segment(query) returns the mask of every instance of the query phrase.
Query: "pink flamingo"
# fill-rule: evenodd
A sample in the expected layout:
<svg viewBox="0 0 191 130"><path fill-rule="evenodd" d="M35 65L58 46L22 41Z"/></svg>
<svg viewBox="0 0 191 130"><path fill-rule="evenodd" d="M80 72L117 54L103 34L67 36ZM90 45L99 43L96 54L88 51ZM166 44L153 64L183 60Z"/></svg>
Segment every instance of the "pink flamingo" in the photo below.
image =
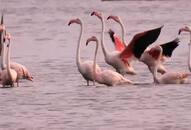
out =
<svg viewBox="0 0 191 130"><path fill-rule="evenodd" d="M190 41L188 45L189 45L189 51L188 64L189 71L191 72L191 27L190 26L186 26L182 28L179 30L179 34L180 36L181 32L189 32L190 36Z"/></svg>
<svg viewBox="0 0 191 130"><path fill-rule="evenodd" d="M77 19L73 19L69 21L68 25L70 25L74 23L79 24L81 28L80 27L81 31L80 29L80 35L78 41L77 49L76 58L76 63L79 71L84 78L87 82L88 87L89 85L89 81L93 81L93 84L95 84L93 76L93 62L91 61L81 61L80 54L81 41L83 36L83 26L82 19L81 21L78 17ZM96 63L96 71L98 71L98 72L102 70L100 68Z"/></svg>
<svg viewBox="0 0 191 130"><path fill-rule="evenodd" d="M33 81L33 77L25 66L15 62L10 62L10 68L15 70L17 73L17 81L19 81L21 79L26 79L32 81ZM6 30L4 25L2 24L4 23L3 20L3 15L2 13L1 21L1 25L2 25L4 30L4 34L1 35L1 68L2 70L6 69L6 66L5 61L6 57L4 53L5 53L5 47L2 47L5 45L2 43L6 42L7 39L9 43L10 42L11 36L9 33L6 33ZM19 86L19 84L18 84L19 82L17 82L17 86ZM5 37L7 38L4 38Z"/></svg>
<svg viewBox="0 0 191 130"><path fill-rule="evenodd" d="M124 25L122 21L119 16L110 15L107 19L107 20L111 19L118 23L119 23L120 26L122 31L122 41L110 28L109 33L111 38L114 43L116 50L121 51L122 51L127 47L129 46L125 44L125 29ZM167 71L163 64L162 64L167 58L171 57L173 50L178 46L179 40L177 39L175 39L171 41L170 42L159 45L162 47L163 51L163 53L161 59L161 64L159 66L157 71L162 74L163 74ZM149 48L148 47L146 51L148 51L151 49ZM136 58L133 59L136 60ZM145 54L144 52L143 55ZM126 60L128 60L127 58Z"/></svg>
<svg viewBox="0 0 191 130"><path fill-rule="evenodd" d="M101 13L99 12L95 12L95 11L90 14L93 15L94 15L101 20L102 26L101 41L101 45L105 59L106 63L107 63L116 69L116 71L123 75L126 73L131 74L135 74L135 71L131 64L131 62L130 60L137 56L140 57L142 53L147 47L149 45L155 41L158 37L161 31L161 27L136 34L131 41L127 47L121 52L117 51L109 52L106 48L104 42L104 34L105 28L104 19Z"/></svg>
<svg viewBox="0 0 191 130"><path fill-rule="evenodd" d="M7 46L8 48L7 52L7 56L6 61L7 65L6 69L2 70L1 74L1 78L0 82L3 86L4 87L7 85L11 85L9 86L14 87L14 83L17 82L18 85L17 74L17 72L13 69L11 69L10 64L10 39L9 35L5 38L9 40L9 42ZM3 44L5 44L4 42Z"/></svg>
<svg viewBox="0 0 191 130"><path fill-rule="evenodd" d="M98 48L98 41L96 37L94 36L90 37L92 38L87 39L86 45L89 45L87 44L91 41L95 41L96 45L96 48L94 58L94 67L93 65L94 71L94 80L99 83L102 84L104 84L108 86L113 86L121 84L132 84L133 82L125 78L120 74L116 72L111 70L107 70L97 71L96 68L96 60Z"/></svg>
<svg viewBox="0 0 191 130"><path fill-rule="evenodd" d="M157 74L158 65L160 64L161 60L160 60L162 56L162 52L163 50L161 46L156 46L152 48L151 48L150 52L151 52L153 53L146 52L146 53L143 57L142 56L140 60L145 63L145 64L149 66L148 67L153 76L154 82L160 84L179 84L186 83L188 76L190 76L190 73L171 72L167 72L162 75L160 76L162 77L158 77ZM150 66L147 61L149 60L148 59L152 62L156 64L152 66Z"/></svg>

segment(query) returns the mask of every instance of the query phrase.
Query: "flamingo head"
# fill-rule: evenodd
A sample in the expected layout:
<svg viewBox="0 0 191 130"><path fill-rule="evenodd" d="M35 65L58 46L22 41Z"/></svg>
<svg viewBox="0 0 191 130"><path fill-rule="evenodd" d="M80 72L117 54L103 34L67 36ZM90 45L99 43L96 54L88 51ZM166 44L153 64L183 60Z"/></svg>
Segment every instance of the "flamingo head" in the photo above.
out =
<svg viewBox="0 0 191 130"><path fill-rule="evenodd" d="M102 19L102 13L101 12L93 11L91 14L91 16L95 15L96 16L100 19Z"/></svg>
<svg viewBox="0 0 191 130"><path fill-rule="evenodd" d="M78 24L82 24L82 21L78 18L74 19L71 19L68 24L68 26L69 26L74 23Z"/></svg>
<svg viewBox="0 0 191 130"><path fill-rule="evenodd" d="M95 36L91 36L93 37L88 38L86 42L86 47L88 45L90 41L93 41L98 42L98 40Z"/></svg>
<svg viewBox="0 0 191 130"><path fill-rule="evenodd" d="M187 26L184 27L179 29L178 35L179 34L180 36L181 32L185 31L186 32L190 32L191 34L191 27Z"/></svg>
<svg viewBox="0 0 191 130"><path fill-rule="evenodd" d="M112 19L118 23L121 23L121 21L120 17L112 15L111 15L109 16L108 16L107 20Z"/></svg>

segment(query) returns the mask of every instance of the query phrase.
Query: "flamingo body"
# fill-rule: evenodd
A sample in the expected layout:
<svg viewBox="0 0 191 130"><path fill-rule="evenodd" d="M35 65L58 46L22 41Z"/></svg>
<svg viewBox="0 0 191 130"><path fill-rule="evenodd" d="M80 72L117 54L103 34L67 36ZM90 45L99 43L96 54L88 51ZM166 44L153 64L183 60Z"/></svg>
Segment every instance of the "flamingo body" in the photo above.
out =
<svg viewBox="0 0 191 130"><path fill-rule="evenodd" d="M93 67L94 63L91 61L81 61L80 53L81 39L82 41L83 31L83 24L82 19L81 21L78 17L77 19L73 19L69 21L68 25L75 23L80 25L81 28L80 33L80 34L77 46L76 61L76 65L77 63L78 70L87 82L87 85L89 85L89 81L94 81L93 74ZM99 66L97 64L96 66L96 70L99 72L101 70Z"/></svg>
<svg viewBox="0 0 191 130"><path fill-rule="evenodd" d="M10 66L12 70L13 68L17 73L17 74L18 77L16 78L21 79L26 79L32 81L33 79L33 78L27 68L23 65L15 62L11 62Z"/></svg>
<svg viewBox="0 0 191 130"><path fill-rule="evenodd" d="M1 79L0 83L4 86L3 87L7 85L11 85L13 87L14 86L14 82L17 82L17 72L15 70L11 69L10 70L11 78L10 75L8 73L7 69L3 70L2 69L1 75L1 77L0 81Z"/></svg>
<svg viewBox="0 0 191 130"><path fill-rule="evenodd" d="M125 78L120 74L111 70L102 70L104 71L96 72L96 81L101 84L104 84L108 86L113 86L123 84L125 83L132 84L132 81L129 80Z"/></svg>
<svg viewBox="0 0 191 130"><path fill-rule="evenodd" d="M98 48L98 44L99 46L97 38L94 36L92 36L92 37L88 39L86 43L88 44L90 40L91 41L95 41L96 43L96 48L94 58L94 65L93 69L94 67L93 73L94 71L94 80L99 83L102 84L104 84L108 86L113 86L126 83L128 84L132 84L132 81L129 80L125 78L120 74L114 71L110 70L105 70L97 71L95 64L96 66L96 59Z"/></svg>

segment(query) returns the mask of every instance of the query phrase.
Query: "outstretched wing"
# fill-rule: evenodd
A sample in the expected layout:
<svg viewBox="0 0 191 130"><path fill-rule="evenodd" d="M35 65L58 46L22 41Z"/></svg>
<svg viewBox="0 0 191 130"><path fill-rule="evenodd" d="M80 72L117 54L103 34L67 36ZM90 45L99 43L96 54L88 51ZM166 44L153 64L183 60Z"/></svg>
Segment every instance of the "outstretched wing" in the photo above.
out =
<svg viewBox="0 0 191 130"><path fill-rule="evenodd" d="M125 49L120 55L120 56L122 59L126 59L134 55L135 57L139 59L140 58L142 54L149 45L156 41L160 33L163 26L161 26L161 27L150 30L145 31L141 33L136 34L128 45Z"/></svg>
<svg viewBox="0 0 191 130"><path fill-rule="evenodd" d="M178 43L180 42L178 38L175 39L167 43L161 44L160 46L162 47L163 53L162 55L167 57L171 57L172 55L172 53L179 44Z"/></svg>
<svg viewBox="0 0 191 130"><path fill-rule="evenodd" d="M115 49L116 50L121 52L122 51L125 49L125 46L122 41L119 37L115 35L114 31L110 29L108 32L113 43L114 43Z"/></svg>

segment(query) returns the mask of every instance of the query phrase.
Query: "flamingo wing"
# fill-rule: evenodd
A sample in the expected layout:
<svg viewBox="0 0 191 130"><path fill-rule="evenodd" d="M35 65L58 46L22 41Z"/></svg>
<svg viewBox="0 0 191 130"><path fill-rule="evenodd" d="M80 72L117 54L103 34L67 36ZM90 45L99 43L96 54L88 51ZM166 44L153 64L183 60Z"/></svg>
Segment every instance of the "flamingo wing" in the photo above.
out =
<svg viewBox="0 0 191 130"><path fill-rule="evenodd" d="M121 52L122 51L125 49L125 44L123 44L122 40L117 36L115 35L114 31L110 29L108 32L113 43L114 43L115 49L116 50Z"/></svg>
<svg viewBox="0 0 191 130"><path fill-rule="evenodd" d="M150 30L149 30L136 34L128 45L123 51L120 55L120 56L122 59L126 59L134 55L135 57L139 59L140 58L142 54L149 45L156 41L160 33L163 26L161 26L161 27Z"/></svg>
<svg viewBox="0 0 191 130"><path fill-rule="evenodd" d="M167 43L160 45L161 46L163 50L163 54L161 55L165 56L170 57L172 56L172 53L179 44L178 43L180 42L178 38L175 39Z"/></svg>
<svg viewBox="0 0 191 130"><path fill-rule="evenodd" d="M154 47L152 48L148 51L148 54L154 58L156 60L158 60L160 57L161 50L157 49L159 48Z"/></svg>

